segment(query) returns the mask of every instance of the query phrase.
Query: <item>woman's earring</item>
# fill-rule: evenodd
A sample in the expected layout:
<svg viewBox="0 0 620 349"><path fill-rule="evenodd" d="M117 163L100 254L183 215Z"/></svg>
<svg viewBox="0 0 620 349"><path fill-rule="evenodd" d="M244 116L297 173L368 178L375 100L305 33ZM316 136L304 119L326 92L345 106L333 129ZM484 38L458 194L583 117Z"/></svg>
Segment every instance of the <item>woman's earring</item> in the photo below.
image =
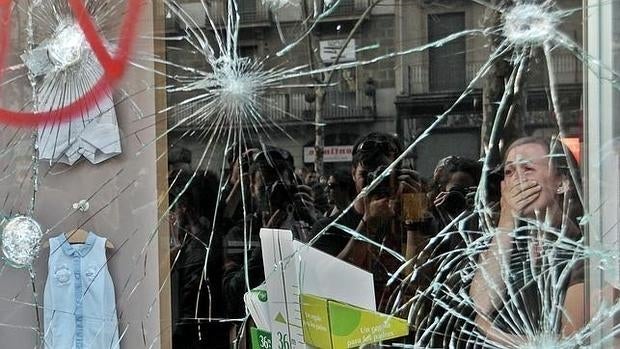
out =
<svg viewBox="0 0 620 349"><path fill-rule="evenodd" d="M562 194L566 192L566 186L563 184L559 185L556 191L558 194Z"/></svg>

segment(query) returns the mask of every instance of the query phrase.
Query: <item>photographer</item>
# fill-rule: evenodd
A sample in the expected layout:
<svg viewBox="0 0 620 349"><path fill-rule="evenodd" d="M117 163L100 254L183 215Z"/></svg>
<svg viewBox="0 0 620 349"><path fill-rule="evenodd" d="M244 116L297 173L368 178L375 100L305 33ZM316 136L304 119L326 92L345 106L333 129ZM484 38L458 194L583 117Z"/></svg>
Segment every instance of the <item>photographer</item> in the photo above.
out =
<svg viewBox="0 0 620 349"><path fill-rule="evenodd" d="M249 199L249 166L254 155L260 151L258 146L247 144L240 149L238 143L233 143L226 151L225 156L229 169L229 173L221 191L220 212L218 212L218 230L225 232L229 231L234 225L242 225L244 215L242 203L242 194L241 190L243 182L245 196ZM246 211L252 208L246 204ZM241 154L241 159L238 158Z"/></svg>
<svg viewBox="0 0 620 349"><path fill-rule="evenodd" d="M444 262L459 251L466 247L470 236L472 240L478 237L477 216L470 217L473 211L476 190L481 174L481 165L476 161L456 156L449 156L439 161L433 173L433 182L428 197L431 204L430 210L432 217L431 230L437 238L425 248L429 255L440 256L430 268L429 274L434 276L434 282L449 290L469 287L468 282L463 280L457 270L464 267L462 263L449 264ZM425 293L424 299L427 301L415 304L415 312L421 315L417 324L418 331L415 335L415 342L417 346L439 348L448 346L452 337L446 333L454 333L455 329L464 328L463 333L472 329L465 327L465 316L458 319L449 315L447 309L465 309L461 314L468 315L472 312L457 301L441 292ZM437 273L437 268L441 268L441 272Z"/></svg>
<svg viewBox="0 0 620 349"><path fill-rule="evenodd" d="M173 329L172 333L174 345L186 348L198 348L208 344L213 348L225 348L227 339L224 334L229 326L223 323L196 320L212 316L217 317L224 315L221 287L222 271L220 267L222 259L222 245L221 236L217 234L211 235L211 220L215 212L218 183L218 177L210 172L198 172L193 179L191 173L178 169L170 174L169 202L173 203L169 214L171 239L175 243L171 252L171 283L173 318ZM206 262L208 248L212 250ZM203 269L206 263L207 268Z"/></svg>
<svg viewBox="0 0 620 349"><path fill-rule="evenodd" d="M481 172L481 165L476 161L456 156L449 156L439 161L434 171L432 190L429 195L432 202L432 211L436 226L436 230L440 231L445 227L451 224L454 219L460 215L463 211L472 210L477 186L480 180Z"/></svg>
<svg viewBox="0 0 620 349"><path fill-rule="evenodd" d="M400 213L400 201L405 194L421 192L423 187L413 170L399 169L394 171L364 197L354 202L353 207L335 222L349 228L395 251L401 251L406 236L402 224L404 220ZM375 291L380 309L386 305L391 293L385 287L387 280L401 263L382 249L378 249L356 238L339 228L331 226L317 240L314 247L374 273ZM402 147L396 138L383 133L372 133L357 141L353 148L351 173L357 194L373 181L402 151ZM328 217L317 222L313 227L313 236L320 233L338 217Z"/></svg>
<svg viewBox="0 0 620 349"><path fill-rule="evenodd" d="M247 218L245 224L237 225L230 230L228 236L238 236L241 241L244 234L244 225L249 231L247 236L258 239L260 227L290 229L297 240L306 241L309 228L314 221L315 215L310 195L297 185L293 171L291 154L286 150L270 147L266 147L253 154L249 168L249 181L250 203L251 207L247 211L252 213ZM248 263L244 266L242 258L229 258L224 267L223 288L230 317L236 316L240 317L245 316L243 298L244 293L250 288L254 288L264 281L264 271L260 245L258 240L248 257ZM249 286L244 282L247 268Z"/></svg>

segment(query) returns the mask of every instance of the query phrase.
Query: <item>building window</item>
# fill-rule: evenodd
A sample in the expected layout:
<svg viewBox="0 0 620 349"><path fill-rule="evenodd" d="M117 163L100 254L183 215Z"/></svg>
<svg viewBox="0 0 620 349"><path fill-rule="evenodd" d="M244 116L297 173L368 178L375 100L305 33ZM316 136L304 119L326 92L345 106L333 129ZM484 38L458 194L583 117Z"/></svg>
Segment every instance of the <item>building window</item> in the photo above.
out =
<svg viewBox="0 0 620 349"><path fill-rule="evenodd" d="M256 0L240 0L242 1L238 1L239 10L239 14L242 16L251 16L256 13L257 7L257 5Z"/></svg>
<svg viewBox="0 0 620 349"><path fill-rule="evenodd" d="M238 55L242 57L253 58L259 57L258 56L258 47L255 45L249 45L247 46L238 46Z"/></svg>
<svg viewBox="0 0 620 349"><path fill-rule="evenodd" d="M429 50L429 91L433 92L461 90L465 87L466 75L465 38L463 37L445 44L440 47ZM433 42L454 33L465 30L465 16L464 12L435 14L428 16L428 41Z"/></svg>

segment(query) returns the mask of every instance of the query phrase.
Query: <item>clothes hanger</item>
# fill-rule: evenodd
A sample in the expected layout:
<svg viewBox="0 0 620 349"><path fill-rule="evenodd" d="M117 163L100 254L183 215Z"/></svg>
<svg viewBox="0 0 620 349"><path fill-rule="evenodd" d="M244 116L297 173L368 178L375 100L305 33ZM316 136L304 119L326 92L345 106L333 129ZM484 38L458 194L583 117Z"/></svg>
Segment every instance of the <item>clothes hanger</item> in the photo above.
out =
<svg viewBox="0 0 620 349"><path fill-rule="evenodd" d="M65 232L65 237L70 244L85 244L89 233L83 229L79 228L66 233ZM114 249L115 247L112 242L108 239L106 239L105 247L109 249ZM50 248L49 239L43 243L43 248Z"/></svg>
<svg viewBox="0 0 620 349"><path fill-rule="evenodd" d="M86 243L88 236L89 232L81 228L77 228L65 234L67 241L71 244L82 244ZM114 245L112 243L109 239L106 239L106 248L113 249L114 249Z"/></svg>
<svg viewBox="0 0 620 349"><path fill-rule="evenodd" d="M82 244L86 243L89 232L81 228L77 228L69 232L65 233L65 237L70 244ZM82 200L77 203L73 203L73 208L82 212L86 212L89 208L89 204L86 200ZM110 240L106 238L105 248L112 249L116 248ZM43 248L49 248L49 240L44 242Z"/></svg>
<svg viewBox="0 0 620 349"><path fill-rule="evenodd" d="M70 244L85 244L89 233L85 230L81 228L78 228L64 234L67 240Z"/></svg>

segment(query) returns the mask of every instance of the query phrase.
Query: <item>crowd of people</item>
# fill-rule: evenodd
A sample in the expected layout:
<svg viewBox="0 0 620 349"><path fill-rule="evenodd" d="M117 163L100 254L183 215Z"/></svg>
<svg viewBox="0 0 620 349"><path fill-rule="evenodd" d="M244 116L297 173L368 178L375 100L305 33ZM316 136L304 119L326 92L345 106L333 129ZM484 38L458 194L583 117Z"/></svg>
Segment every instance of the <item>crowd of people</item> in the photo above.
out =
<svg viewBox="0 0 620 349"><path fill-rule="evenodd" d="M291 229L295 238L331 255L371 272L374 278L378 310L388 312L394 309L396 283L389 287L386 282L397 273L403 263L388 250L400 252L418 272L414 282L408 282L404 295L411 297L428 288L435 278L437 264L428 262L442 253L462 248L469 240L462 234L453 234L431 249L427 244L438 234L454 227L456 221L464 221L461 230L474 234L481 229L479 219L473 219L480 180L483 174L481 161L452 156L441 159L429 179L402 164L385 171L404 150L398 138L382 133L370 133L354 143L350 168L319 176L314 171L295 169L293 156L287 150L264 145L232 145L227 151L228 172L222 180L210 172L194 172L188 164L192 157L181 150L171 159L177 163L170 169L171 280L173 295L173 342L177 348L227 348L235 341L246 316L242 295L265 280L258 232L262 228ZM493 343L514 343L525 335L517 330L529 326L543 326L543 305L532 301L538 288L531 284L517 286L520 296L505 297L507 290L514 291L514 287L495 287L501 283L500 251L517 251L522 247L511 232L535 220L548 222L553 227L567 229L567 235L576 240L582 235L575 219L581 212L581 206L575 196L574 173L568 174L570 158L546 140L528 137L517 140L506 150L504 160L486 183L485 194L493 224L498 232L476 262L479 266L469 284L463 287L474 302L471 323ZM570 270L571 277L565 288L566 305L558 334L569 334L579 328L584 316L577 304L583 296L583 270ZM523 308L528 323L522 327L506 325L505 308ZM440 334L449 332L444 328L424 340L433 347L448 347L448 340ZM419 333L429 326L427 321L412 319L410 340L419 340ZM433 301L430 297L417 305L420 318L428 317ZM466 339L452 346L467 347L480 344ZM510 258L526 258L527 254L514 252ZM520 265L517 261L511 261L510 266Z"/></svg>

